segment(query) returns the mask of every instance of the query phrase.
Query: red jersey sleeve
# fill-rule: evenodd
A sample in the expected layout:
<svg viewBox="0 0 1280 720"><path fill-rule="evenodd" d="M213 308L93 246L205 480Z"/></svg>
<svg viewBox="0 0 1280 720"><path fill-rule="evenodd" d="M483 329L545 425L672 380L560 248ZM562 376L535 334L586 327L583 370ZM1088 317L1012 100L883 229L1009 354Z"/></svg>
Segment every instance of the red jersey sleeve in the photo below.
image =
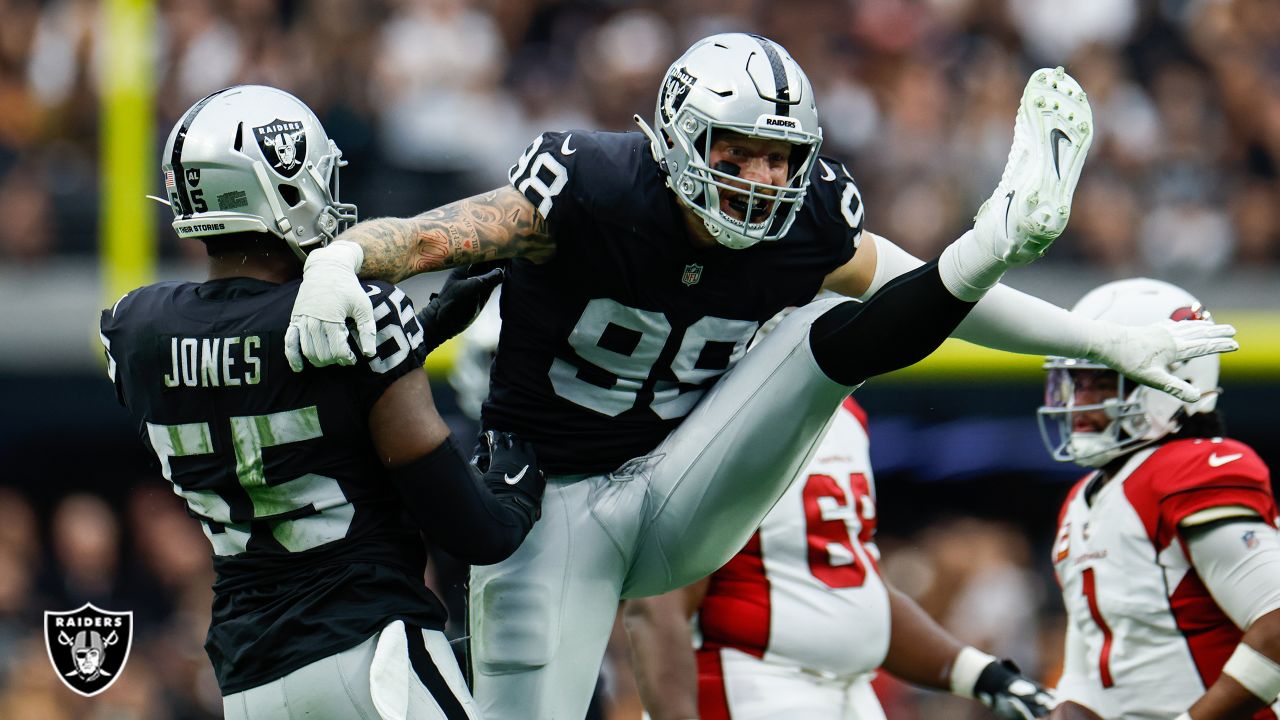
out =
<svg viewBox="0 0 1280 720"><path fill-rule="evenodd" d="M1131 499L1139 501L1148 511L1139 510L1157 547L1166 547L1176 535L1179 524L1190 515L1208 508L1237 505L1251 509L1269 523L1275 523L1277 513L1268 468L1250 446L1233 440L1188 439L1171 442L1160 448L1141 466L1142 480L1136 492L1129 492ZM1126 480L1126 491L1131 491L1130 482Z"/></svg>

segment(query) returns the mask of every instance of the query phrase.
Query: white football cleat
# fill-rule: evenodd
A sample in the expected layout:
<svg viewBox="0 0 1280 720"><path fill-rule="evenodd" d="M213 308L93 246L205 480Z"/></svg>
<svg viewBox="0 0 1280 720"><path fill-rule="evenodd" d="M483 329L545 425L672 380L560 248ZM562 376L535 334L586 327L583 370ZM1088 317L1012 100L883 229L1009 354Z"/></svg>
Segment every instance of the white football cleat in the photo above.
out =
<svg viewBox="0 0 1280 720"><path fill-rule="evenodd" d="M1092 112L1083 89L1062 67L1036 70L1024 90L1016 119L1013 142L1006 166L996 190L979 210L975 220L975 229L997 258L1010 265L1025 265L1041 256L1065 228L1069 219L1072 199L1093 135Z"/></svg>

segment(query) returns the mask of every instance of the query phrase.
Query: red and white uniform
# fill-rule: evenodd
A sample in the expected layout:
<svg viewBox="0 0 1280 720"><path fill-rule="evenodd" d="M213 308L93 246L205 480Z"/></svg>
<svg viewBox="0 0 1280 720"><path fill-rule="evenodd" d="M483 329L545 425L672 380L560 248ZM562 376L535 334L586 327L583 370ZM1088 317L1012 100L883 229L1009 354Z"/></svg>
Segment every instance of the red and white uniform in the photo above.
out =
<svg viewBox="0 0 1280 720"><path fill-rule="evenodd" d="M1267 523L1274 523L1277 513L1267 468L1250 447L1233 440L1176 440L1135 453L1119 473L1085 501L1096 472L1081 480L1070 492L1061 513L1052 557L1068 615L1066 659L1058 697L1079 702L1103 716L1130 719L1170 719L1185 711L1220 676L1222 668L1243 634L1216 603L1195 569L1179 524L1194 513L1213 508L1239 505L1250 509ZM1259 712L1257 718L1277 718L1271 709Z"/></svg>
<svg viewBox="0 0 1280 720"><path fill-rule="evenodd" d="M733 717L884 718L869 685L870 674L882 663L888 649L890 625L889 597L875 565L878 553L872 542L876 516L865 413L850 397L840 408L813 458L762 523L743 550L712 576L697 617L700 715L705 720Z"/></svg>

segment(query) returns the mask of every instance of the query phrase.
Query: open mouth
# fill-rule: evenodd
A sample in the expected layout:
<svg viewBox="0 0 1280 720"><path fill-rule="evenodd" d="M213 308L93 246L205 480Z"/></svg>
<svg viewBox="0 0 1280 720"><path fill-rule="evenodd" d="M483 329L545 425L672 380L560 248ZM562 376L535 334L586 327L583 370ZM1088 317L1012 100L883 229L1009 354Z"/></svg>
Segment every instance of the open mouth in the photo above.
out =
<svg viewBox="0 0 1280 720"><path fill-rule="evenodd" d="M768 197L756 196L754 202L749 202L745 193L725 192L721 199L721 210L724 215L741 223L755 225L762 223L769 218L769 210L773 210L773 200Z"/></svg>

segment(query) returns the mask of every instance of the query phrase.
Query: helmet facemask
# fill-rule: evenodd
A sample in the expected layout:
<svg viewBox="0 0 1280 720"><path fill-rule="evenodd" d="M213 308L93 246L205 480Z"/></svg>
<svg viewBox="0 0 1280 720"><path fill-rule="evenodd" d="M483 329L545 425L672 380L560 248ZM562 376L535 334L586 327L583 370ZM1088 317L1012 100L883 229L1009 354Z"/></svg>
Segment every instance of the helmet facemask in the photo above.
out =
<svg viewBox="0 0 1280 720"><path fill-rule="evenodd" d="M1053 459L1062 462L1073 462L1088 467L1100 467L1121 456L1157 439L1149 436L1150 424L1141 401L1143 387L1102 365L1074 359L1050 358L1044 366L1048 371L1044 403L1037 412L1042 438ZM1088 394L1090 402L1079 402L1081 394Z"/></svg>
<svg viewBox="0 0 1280 720"><path fill-rule="evenodd" d="M708 233L723 245L737 250L781 238L788 231L805 197L821 143L812 87L800 67L780 45L761 37L736 33L712 36L695 44L668 69L656 104L653 131L637 117L637 121L649 137L654 156L667 174L666 182L681 204L699 216ZM790 146L786 178L783 184L747 180L721 163L710 163L713 143L732 133L754 139L783 141ZM733 197L732 214L722 208L721 197Z"/></svg>

